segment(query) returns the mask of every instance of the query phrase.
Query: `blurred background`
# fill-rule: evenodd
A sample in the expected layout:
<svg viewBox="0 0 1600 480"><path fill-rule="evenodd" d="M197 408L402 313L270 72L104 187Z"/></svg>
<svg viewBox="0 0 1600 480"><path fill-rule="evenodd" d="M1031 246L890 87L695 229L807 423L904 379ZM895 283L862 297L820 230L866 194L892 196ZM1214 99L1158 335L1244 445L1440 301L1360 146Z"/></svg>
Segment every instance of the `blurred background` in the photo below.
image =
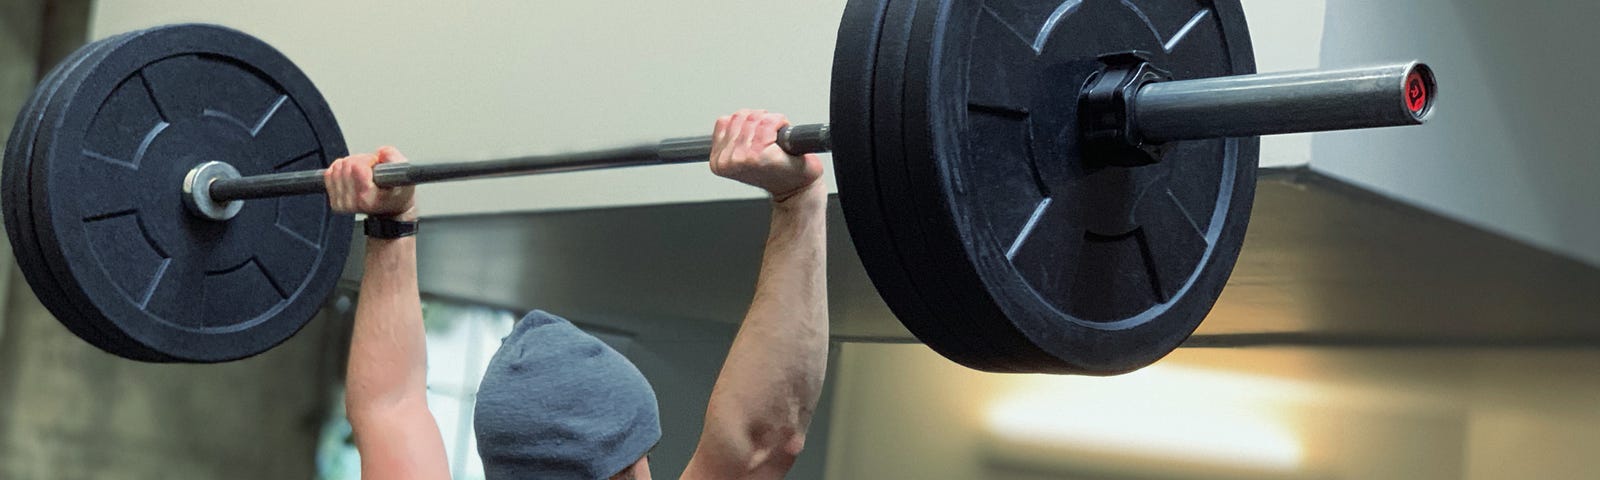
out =
<svg viewBox="0 0 1600 480"><path fill-rule="evenodd" d="M861 269L837 210L831 215L829 271L834 344L826 391L794 479L1419 479L1600 478L1600 275L1600 163L1595 152L1600 66L1585 54L1600 3L1469 0L1244 0L1260 71L1347 67L1421 59L1436 69L1443 98L1427 127L1266 137L1255 217L1238 268L1217 307L1191 342L1151 368L1114 378L984 374L959 367L913 341L878 299ZM397 144L416 162L448 162L577 149L707 132L714 117L747 106L785 112L798 122L825 122L833 40L845 1L633 0L452 2L145 0L0 0L0 132L53 64L85 41L158 24L197 21L228 25L267 40L303 68L330 101L353 151ZM650 460L656 476L675 479L693 451L712 383L752 292L768 213L761 193L688 165L427 185L418 197L429 224L419 242L430 360L429 401L445 438L455 479L483 478L471 431L472 402L484 364L521 313L537 307L569 317L634 360L659 392L665 437ZM141 364L106 355L69 334L40 305L6 254L0 258L0 479L359 479L342 407L343 366L360 267L358 242L343 284L319 317L286 344L253 359L210 366Z"/></svg>

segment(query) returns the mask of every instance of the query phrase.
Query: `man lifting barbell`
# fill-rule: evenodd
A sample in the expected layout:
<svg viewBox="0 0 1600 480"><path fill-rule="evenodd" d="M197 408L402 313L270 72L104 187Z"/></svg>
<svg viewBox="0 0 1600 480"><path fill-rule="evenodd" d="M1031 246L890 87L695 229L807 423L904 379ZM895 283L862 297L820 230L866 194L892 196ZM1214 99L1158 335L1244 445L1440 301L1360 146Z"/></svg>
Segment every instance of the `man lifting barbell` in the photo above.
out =
<svg viewBox="0 0 1600 480"><path fill-rule="evenodd" d="M776 142L791 154L833 152L842 214L862 266L889 310L921 343L962 366L993 372L1114 375L1136 370L1177 349L1198 327L1226 286L1250 222L1261 135L1423 124L1434 110L1436 86L1431 68L1417 62L1332 70L1257 74L1242 5L1236 0L1196 2L1022 1L1015 10L947 0L850 0L839 24L829 96L830 122L785 128ZM313 317L340 279L353 220L327 207L322 167L349 153L333 111L304 71L262 40L222 26L185 24L154 27L104 38L78 49L45 77L19 115L4 152L0 205L17 264L42 303L74 334L109 353L146 362L222 363L259 354L287 340ZM454 163L384 165L373 171L374 184L384 186L705 161L713 138L672 138L605 149ZM1158 29L1152 17L1183 28Z"/></svg>
<svg viewBox="0 0 1600 480"><path fill-rule="evenodd" d="M826 189L820 160L815 154L793 156L777 146L779 129L789 123L781 114L744 110L715 122L710 168L718 175L764 189L772 196L772 222L754 299L713 389L700 442L683 478L782 478L800 451L821 390L826 366L828 325L824 265ZM656 399L648 382L627 359L562 318L535 310L518 322L488 366L477 398L475 428L487 478L549 478L553 479L650 478L647 453L661 437ZM324 182L333 210L369 214L368 243L348 367L346 407L366 478L448 478L443 439L426 405L425 343L416 270L414 186L379 188L374 182L374 166L407 162L398 149L387 147L337 160L325 171Z"/></svg>

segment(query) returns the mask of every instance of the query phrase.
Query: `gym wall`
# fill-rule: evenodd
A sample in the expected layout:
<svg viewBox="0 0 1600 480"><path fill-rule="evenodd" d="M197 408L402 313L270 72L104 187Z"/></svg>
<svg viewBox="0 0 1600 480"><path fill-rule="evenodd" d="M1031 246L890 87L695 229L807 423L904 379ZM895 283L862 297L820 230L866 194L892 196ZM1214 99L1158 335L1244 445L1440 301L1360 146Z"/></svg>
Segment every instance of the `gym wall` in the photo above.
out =
<svg viewBox="0 0 1600 480"><path fill-rule="evenodd" d="M35 79L41 40L40 23L35 20L42 17L38 3L33 1L7 0L0 3L0 37L5 40L0 42L0 107L1 111L14 111L21 108L29 98ZM5 245L3 258L0 258L0 269L8 273L0 276L0 292L4 292L9 285L11 267L13 263L9 245ZM0 115L0 126L9 132L14 122L14 116ZM4 333L5 322L0 320L0 336ZM4 295L0 295L0 308L3 308Z"/></svg>

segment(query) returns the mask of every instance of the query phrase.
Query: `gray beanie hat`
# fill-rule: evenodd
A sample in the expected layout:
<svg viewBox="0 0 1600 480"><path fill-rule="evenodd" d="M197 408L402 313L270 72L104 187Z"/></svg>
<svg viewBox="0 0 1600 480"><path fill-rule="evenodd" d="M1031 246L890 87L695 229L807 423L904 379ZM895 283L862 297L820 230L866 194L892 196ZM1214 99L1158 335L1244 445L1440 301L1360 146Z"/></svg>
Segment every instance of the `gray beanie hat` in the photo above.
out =
<svg viewBox="0 0 1600 480"><path fill-rule="evenodd" d="M594 480L609 478L640 459L661 437L657 399L646 379L630 361L595 337L585 333L566 320L541 311L533 311L517 323L491 361L483 379L476 400L474 426L486 476L490 480L519 479L553 479Z"/></svg>

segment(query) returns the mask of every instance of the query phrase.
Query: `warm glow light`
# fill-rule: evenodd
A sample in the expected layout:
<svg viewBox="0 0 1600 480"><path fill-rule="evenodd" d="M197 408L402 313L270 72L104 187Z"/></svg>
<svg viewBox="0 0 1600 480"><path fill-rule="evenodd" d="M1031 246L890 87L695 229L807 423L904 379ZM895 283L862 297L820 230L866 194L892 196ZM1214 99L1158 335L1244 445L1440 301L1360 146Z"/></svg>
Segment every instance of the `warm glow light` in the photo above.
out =
<svg viewBox="0 0 1600 480"><path fill-rule="evenodd" d="M1253 470L1292 472L1300 466L1303 454L1299 439L1261 400L1306 395L1304 388L1291 382L1231 373L1175 367L1153 367L1125 376L1109 378L1062 377L1041 376L1020 378L1017 390L989 407L987 423L991 433L1005 442L1064 451L1094 452Z"/></svg>

